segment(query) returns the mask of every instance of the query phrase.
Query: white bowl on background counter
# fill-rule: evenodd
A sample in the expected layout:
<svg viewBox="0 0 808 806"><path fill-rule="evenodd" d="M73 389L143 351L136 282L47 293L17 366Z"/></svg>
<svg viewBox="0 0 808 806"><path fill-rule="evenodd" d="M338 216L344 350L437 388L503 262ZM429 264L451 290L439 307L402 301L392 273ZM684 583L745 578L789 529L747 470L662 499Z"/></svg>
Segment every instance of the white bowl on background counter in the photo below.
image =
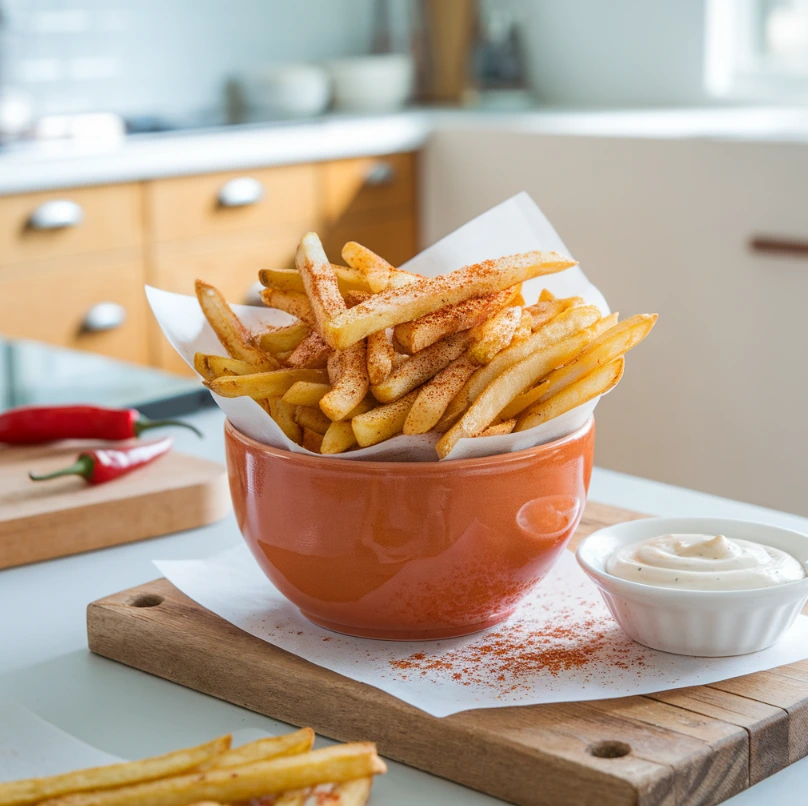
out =
<svg viewBox="0 0 808 806"><path fill-rule="evenodd" d="M409 100L414 88L414 64L411 56L402 54L380 54L332 61L326 64L333 82L334 104L338 110L371 113L390 112L402 107Z"/></svg>
<svg viewBox="0 0 808 806"><path fill-rule="evenodd" d="M612 615L624 631L634 640L651 648L684 655L716 657L746 654L761 650L775 643L793 623L808 599L808 578L776 586L749 590L709 591L674 589L644 584L618 578L606 572L606 562L616 549L629 544L667 534L722 534L729 538L744 539L780 549L792 555L805 567L808 562L808 536L775 526L723 518L649 518L619 524L596 531L582 541L576 553L579 564L598 587Z"/></svg>

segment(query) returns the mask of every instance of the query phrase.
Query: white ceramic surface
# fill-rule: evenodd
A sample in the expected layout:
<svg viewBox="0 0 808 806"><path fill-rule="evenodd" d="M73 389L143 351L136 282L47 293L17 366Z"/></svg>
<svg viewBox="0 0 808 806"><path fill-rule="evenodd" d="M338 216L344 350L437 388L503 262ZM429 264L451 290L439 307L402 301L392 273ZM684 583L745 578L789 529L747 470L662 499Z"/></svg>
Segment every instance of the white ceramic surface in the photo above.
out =
<svg viewBox="0 0 808 806"><path fill-rule="evenodd" d="M247 102L253 115L264 116L270 118L294 118L312 116L320 114L328 107L331 97L331 81L328 72L323 68L313 65L300 64L296 65L286 65L258 70L244 77L243 81Z"/></svg>
<svg viewBox="0 0 808 806"><path fill-rule="evenodd" d="M738 591L698 591L664 588L620 579L606 572L606 562L615 550L625 545L665 534L723 534L730 538L741 538L777 548L792 554L805 566L808 562L808 535L770 525L733 519L689 517L685 518L652 518L622 523L596 531L583 540L577 549L577 558L583 569L599 588L610 611L623 630L634 640L649 647L678 654L712 657L746 654L769 647L789 628L808 599L808 579L768 588Z"/></svg>
<svg viewBox="0 0 808 806"><path fill-rule="evenodd" d="M337 109L361 112L388 112L402 107L412 95L414 80L414 65L411 57L403 54L383 54L333 61L327 65L333 81L334 103Z"/></svg>

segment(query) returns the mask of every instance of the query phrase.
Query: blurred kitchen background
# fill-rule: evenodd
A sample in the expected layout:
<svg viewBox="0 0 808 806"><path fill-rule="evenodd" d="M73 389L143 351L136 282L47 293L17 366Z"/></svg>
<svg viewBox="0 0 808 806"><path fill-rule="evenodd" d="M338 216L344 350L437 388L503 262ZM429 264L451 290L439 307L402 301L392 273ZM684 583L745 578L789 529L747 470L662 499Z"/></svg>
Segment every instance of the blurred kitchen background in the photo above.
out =
<svg viewBox="0 0 808 806"><path fill-rule="evenodd" d="M219 285L233 302L251 301L258 268L288 265L301 233L316 228L335 258L346 239L358 240L398 264L479 212L524 189L534 197L613 307L623 312L658 311L662 317L650 340L630 356L625 381L598 409L598 464L614 469L808 515L803 457L808 454L805 314L808 291L808 0L296 0L0 0L0 336L0 406L52 399L198 406L205 397L158 330L145 303L144 283L189 294L196 276Z"/></svg>

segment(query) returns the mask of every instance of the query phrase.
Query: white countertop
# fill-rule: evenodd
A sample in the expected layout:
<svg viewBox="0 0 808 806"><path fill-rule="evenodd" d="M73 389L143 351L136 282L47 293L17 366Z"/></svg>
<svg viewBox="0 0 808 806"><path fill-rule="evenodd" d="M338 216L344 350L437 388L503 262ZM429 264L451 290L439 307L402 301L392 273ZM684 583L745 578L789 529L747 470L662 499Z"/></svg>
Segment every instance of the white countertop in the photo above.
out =
<svg viewBox="0 0 808 806"><path fill-rule="evenodd" d="M238 543L241 539L232 515L218 524L185 533L0 572L0 694L11 696L51 723L101 749L123 757L136 758L186 746L238 728L259 728L275 734L289 730L289 726L88 653L86 642L85 609L88 602L159 577L151 561L155 558L172 559L200 557ZM590 499L658 515L714 515L764 521L808 532L808 519L596 468L593 475ZM399 806L419 803L458 806L500 802L392 761L388 774L377 781L372 803ZM802 802L808 779L808 759L804 759L730 800L732 806ZM208 434L203 443L185 433L176 433L179 449L221 460L223 456L222 414L217 410L208 410L188 418Z"/></svg>
<svg viewBox="0 0 808 806"><path fill-rule="evenodd" d="M773 142L808 142L808 111L801 109L727 109L680 109L629 111L549 111L501 112L473 110L411 109L394 114L375 116L332 115L306 122L247 126L135 136L107 145L61 143L17 145L0 151L0 195L151 179L164 177L394 153L420 148L432 131L443 128L466 128L503 130L545 135L639 138L703 138Z"/></svg>

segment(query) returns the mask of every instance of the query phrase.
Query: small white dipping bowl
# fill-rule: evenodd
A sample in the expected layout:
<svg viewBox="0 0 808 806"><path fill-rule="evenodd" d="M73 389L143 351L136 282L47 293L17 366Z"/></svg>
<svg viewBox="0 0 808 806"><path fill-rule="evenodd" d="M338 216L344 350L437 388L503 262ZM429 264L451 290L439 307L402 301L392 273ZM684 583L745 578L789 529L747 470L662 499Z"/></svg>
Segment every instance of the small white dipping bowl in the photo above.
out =
<svg viewBox="0 0 808 806"><path fill-rule="evenodd" d="M664 588L625 580L606 573L606 563L615 550L628 544L667 534L708 534L748 540L780 549L792 555L805 567L808 562L808 536L775 526L723 518L647 518L606 527L591 534L580 543L576 555L580 565L598 587L610 611L622 629L634 640L651 648L684 655L715 657L748 654L771 646L790 627L808 599L808 578L767 588L730 591L702 591Z"/></svg>

